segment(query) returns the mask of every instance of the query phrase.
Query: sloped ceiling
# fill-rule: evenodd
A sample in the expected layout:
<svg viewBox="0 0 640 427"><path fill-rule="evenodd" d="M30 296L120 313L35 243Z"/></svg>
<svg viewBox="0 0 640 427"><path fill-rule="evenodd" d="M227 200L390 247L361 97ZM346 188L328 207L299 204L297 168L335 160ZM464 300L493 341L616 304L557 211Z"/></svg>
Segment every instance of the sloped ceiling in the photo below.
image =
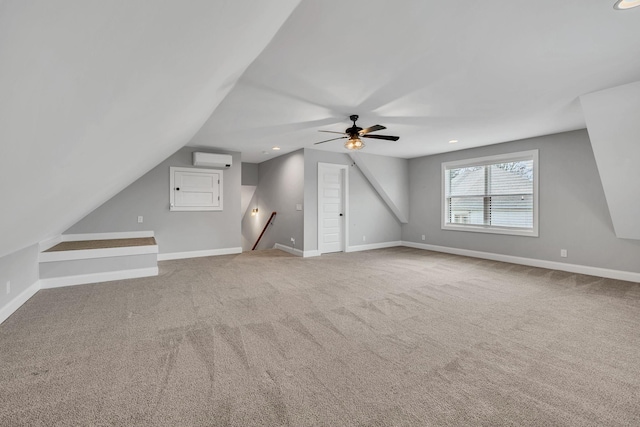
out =
<svg viewBox="0 0 640 427"><path fill-rule="evenodd" d="M299 0L210 1L83 1L79 0L33 1L0 1L0 174L2 202L0 213L0 257L61 232L187 143L212 113L247 67L264 48L297 5Z"/></svg>
<svg viewBox="0 0 640 427"><path fill-rule="evenodd" d="M317 130L345 131L350 113L359 115L362 128L378 123L389 127L380 134L400 135L398 143L367 140L366 152L408 158L582 128L586 126L578 96L640 79L640 8L623 11L613 10L615 0L455 1L304 0L189 144L242 150L243 161L260 162L275 156L271 146L281 146L280 154L306 147L345 152L340 140L314 146L315 142L331 137ZM447 144L450 139L460 140L457 144Z"/></svg>

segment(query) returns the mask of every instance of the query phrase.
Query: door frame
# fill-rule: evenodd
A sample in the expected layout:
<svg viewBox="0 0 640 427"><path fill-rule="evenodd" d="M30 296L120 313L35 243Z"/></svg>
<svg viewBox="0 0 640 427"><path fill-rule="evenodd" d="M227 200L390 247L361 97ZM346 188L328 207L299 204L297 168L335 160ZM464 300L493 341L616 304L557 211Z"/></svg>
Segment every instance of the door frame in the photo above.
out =
<svg viewBox="0 0 640 427"><path fill-rule="evenodd" d="M347 252L349 238L349 223L348 219L349 205L349 195L348 188L349 182L348 165L318 162L317 181L317 246L318 252L321 256L323 252L322 235L322 228L321 226L323 217L321 197L322 183L321 177L322 169L332 168L341 170L342 182L342 207L343 211L342 232L342 242L343 248L342 252Z"/></svg>

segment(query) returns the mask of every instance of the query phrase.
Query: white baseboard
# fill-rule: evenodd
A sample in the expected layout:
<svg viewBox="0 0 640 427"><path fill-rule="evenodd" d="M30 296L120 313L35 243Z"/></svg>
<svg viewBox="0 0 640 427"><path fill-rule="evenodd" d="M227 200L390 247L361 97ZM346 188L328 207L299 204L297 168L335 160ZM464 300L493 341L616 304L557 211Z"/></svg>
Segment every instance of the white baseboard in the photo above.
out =
<svg viewBox="0 0 640 427"><path fill-rule="evenodd" d="M158 253L158 261L192 258L214 256L227 255L234 254L238 254L242 253L242 247L233 247L231 248L226 248L206 250L194 251L183 252L167 253Z"/></svg>
<svg viewBox="0 0 640 427"><path fill-rule="evenodd" d="M40 285L41 289L46 289L77 285L95 283L136 278L155 276L158 276L158 267L151 267L147 268L144 268L87 274L61 277L40 279Z"/></svg>
<svg viewBox="0 0 640 427"><path fill-rule="evenodd" d="M39 255L39 262L41 263L62 261L88 259L126 256L148 254L158 253L158 245L149 245L147 246L138 246L122 247L95 249L46 252L41 252Z"/></svg>
<svg viewBox="0 0 640 427"><path fill-rule="evenodd" d="M370 250L386 248L401 246L403 246L403 242L399 241L393 241L391 242L385 242L377 243L362 245L348 246L345 252L353 252Z"/></svg>
<svg viewBox="0 0 640 427"><path fill-rule="evenodd" d="M2 323L21 306L25 303L36 293L41 289L41 285L40 281L36 281L36 282L23 291L13 299L7 303L4 307L0 308L0 324Z"/></svg>
<svg viewBox="0 0 640 427"><path fill-rule="evenodd" d="M296 256L300 256L304 258L316 257L321 255L318 250L311 250L305 251L277 243L274 246L274 248L284 251Z"/></svg>
<svg viewBox="0 0 640 427"><path fill-rule="evenodd" d="M573 264L513 256L479 251L439 246L406 241L402 241L402 246L439 252L485 259L548 269L595 276L634 282L640 282L640 273Z"/></svg>
<svg viewBox="0 0 640 427"><path fill-rule="evenodd" d="M95 233L76 234L72 234L62 235L62 241L73 241L96 240L124 239L154 237L154 231L131 231L127 232L117 232Z"/></svg>
<svg viewBox="0 0 640 427"><path fill-rule="evenodd" d="M304 253L302 250L290 247L282 244L276 243L274 246L275 249L278 249L296 256L304 257Z"/></svg>

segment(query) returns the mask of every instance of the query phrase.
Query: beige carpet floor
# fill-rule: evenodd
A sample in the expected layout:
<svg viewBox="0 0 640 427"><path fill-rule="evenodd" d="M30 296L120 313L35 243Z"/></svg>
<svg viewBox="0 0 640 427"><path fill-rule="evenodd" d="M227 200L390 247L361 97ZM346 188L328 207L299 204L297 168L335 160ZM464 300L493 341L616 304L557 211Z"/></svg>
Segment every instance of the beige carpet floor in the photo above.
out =
<svg viewBox="0 0 640 427"><path fill-rule="evenodd" d="M97 249L124 247L156 245L155 237L148 237L146 238L137 238L115 239L94 240L78 241L70 241L62 242L45 251L46 252L52 252L78 250Z"/></svg>
<svg viewBox="0 0 640 427"><path fill-rule="evenodd" d="M185 426L421 426L435 425L532 426L640 426L640 284L402 248L300 259L276 250L238 255L160 262L160 277L42 290L0 326L0 426L98 425Z"/></svg>

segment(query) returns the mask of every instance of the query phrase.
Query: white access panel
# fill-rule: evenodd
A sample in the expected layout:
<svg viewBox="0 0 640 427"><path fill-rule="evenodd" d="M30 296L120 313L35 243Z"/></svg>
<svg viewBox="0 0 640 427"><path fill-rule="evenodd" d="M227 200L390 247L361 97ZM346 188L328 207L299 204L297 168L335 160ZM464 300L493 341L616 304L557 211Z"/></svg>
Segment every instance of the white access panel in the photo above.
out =
<svg viewBox="0 0 640 427"><path fill-rule="evenodd" d="M170 167L170 211L217 211L223 209L223 171L219 170L174 167Z"/></svg>

